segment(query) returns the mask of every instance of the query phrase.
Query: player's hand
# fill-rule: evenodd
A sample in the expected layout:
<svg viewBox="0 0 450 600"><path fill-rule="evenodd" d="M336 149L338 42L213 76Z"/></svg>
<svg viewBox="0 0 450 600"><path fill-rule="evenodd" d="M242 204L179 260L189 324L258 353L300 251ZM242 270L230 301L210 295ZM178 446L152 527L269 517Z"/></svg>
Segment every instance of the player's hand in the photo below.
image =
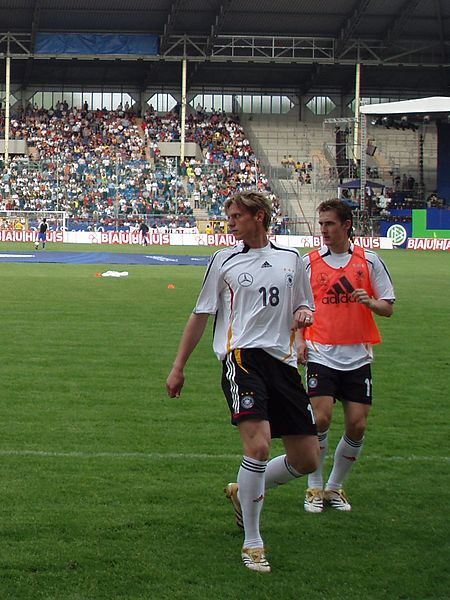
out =
<svg viewBox="0 0 450 600"><path fill-rule="evenodd" d="M297 360L298 364L305 365L306 365L308 357L308 349L305 343L299 343L297 347Z"/></svg>
<svg viewBox="0 0 450 600"><path fill-rule="evenodd" d="M176 397L180 397L182 387L183 387L185 379L183 371L174 367L171 371L166 381L166 388L168 395L172 398Z"/></svg>
<svg viewBox="0 0 450 600"><path fill-rule="evenodd" d="M313 314L311 310L307 308L299 308L294 314L294 325L293 329L296 329L308 327L312 325L314 321Z"/></svg>
<svg viewBox="0 0 450 600"><path fill-rule="evenodd" d="M365 289L355 289L352 293L356 301L368 307L369 309L372 308L373 300L372 298Z"/></svg>

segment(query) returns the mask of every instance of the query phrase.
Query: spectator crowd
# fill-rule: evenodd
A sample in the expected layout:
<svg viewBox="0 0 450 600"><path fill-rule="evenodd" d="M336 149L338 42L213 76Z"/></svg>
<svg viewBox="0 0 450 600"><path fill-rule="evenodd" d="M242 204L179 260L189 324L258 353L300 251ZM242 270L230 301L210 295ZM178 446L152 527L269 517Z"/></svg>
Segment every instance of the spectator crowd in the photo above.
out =
<svg viewBox="0 0 450 600"><path fill-rule="evenodd" d="M58 102L54 108L45 109L30 105L25 110L13 111L10 123L10 139L25 139L29 156L13 155L6 168L2 165L0 187L0 210L48 211L53 210L67 211L70 221L104 225L115 222L145 219L151 225L169 221L179 227L191 227L195 224L193 208L203 209L211 219L224 218L222 206L225 199L236 191L251 188L266 192L272 198L274 221L280 223L281 213L278 201L274 195L237 117L220 112L207 113L200 107L186 118L185 139L198 145L199 153L182 160L162 156L158 144L162 142L180 141L181 127L178 109L166 114L157 114L151 107L140 119L125 106L113 111L102 109L90 110L86 104L81 109L71 108L64 102ZM0 138L4 137L4 112L0 110Z"/></svg>

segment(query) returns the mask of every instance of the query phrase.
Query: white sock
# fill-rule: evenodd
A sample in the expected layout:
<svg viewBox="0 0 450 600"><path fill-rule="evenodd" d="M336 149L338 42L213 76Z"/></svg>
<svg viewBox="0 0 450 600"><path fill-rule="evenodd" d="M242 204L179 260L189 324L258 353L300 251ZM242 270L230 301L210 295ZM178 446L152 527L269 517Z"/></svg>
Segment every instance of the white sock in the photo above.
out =
<svg viewBox="0 0 450 600"><path fill-rule="evenodd" d="M326 489L337 490L342 488L344 480L347 476L354 463L357 459L362 449L364 438L358 441L354 441L352 440L344 434L341 438L336 448L333 467L326 485Z"/></svg>
<svg viewBox="0 0 450 600"><path fill-rule="evenodd" d="M280 455L280 456L273 458L267 465L265 476L265 490L287 483L292 480L302 476L302 474L298 472L288 463L286 455Z"/></svg>
<svg viewBox="0 0 450 600"><path fill-rule="evenodd" d="M263 506L264 496L264 488L265 472L267 461L261 461L244 456L239 470L237 479L238 487L238 496L240 501L242 512L244 525L245 537L243 546L246 548L258 548L263 547L263 541L260 534L260 514Z"/></svg>
<svg viewBox="0 0 450 600"><path fill-rule="evenodd" d="M308 475L308 488L314 488L323 489L323 468L327 453L328 449L328 429L324 432L319 432L318 436L320 451L320 459L319 466L316 471L313 472Z"/></svg>

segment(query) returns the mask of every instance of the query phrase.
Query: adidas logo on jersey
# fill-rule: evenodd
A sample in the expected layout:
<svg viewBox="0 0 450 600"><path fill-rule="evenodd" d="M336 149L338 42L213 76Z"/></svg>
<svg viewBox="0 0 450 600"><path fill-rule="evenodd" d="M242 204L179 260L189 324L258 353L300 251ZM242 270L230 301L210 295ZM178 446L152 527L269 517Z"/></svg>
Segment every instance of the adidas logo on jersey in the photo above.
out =
<svg viewBox="0 0 450 600"><path fill-rule="evenodd" d="M261 266L261 268L265 268L272 267L272 265L267 261L265 261Z"/></svg>
<svg viewBox="0 0 450 600"><path fill-rule="evenodd" d="M351 283L347 278L348 277L343 276L333 285L330 288L327 292L327 295L322 299L322 303L327 304L352 303L356 301L352 294L354 288Z"/></svg>

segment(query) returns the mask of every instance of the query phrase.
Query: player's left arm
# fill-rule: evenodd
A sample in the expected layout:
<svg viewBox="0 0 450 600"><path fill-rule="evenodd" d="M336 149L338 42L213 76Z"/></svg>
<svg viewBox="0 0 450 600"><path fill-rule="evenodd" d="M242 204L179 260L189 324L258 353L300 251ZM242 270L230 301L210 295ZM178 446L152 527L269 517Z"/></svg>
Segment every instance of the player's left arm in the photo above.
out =
<svg viewBox="0 0 450 600"><path fill-rule="evenodd" d="M360 303L368 307L371 311L380 316L389 317L393 314L393 306L392 302L384 299L378 299L371 297L365 289L360 288L354 290L353 293L354 298Z"/></svg>
<svg viewBox="0 0 450 600"><path fill-rule="evenodd" d="M305 341L303 335L303 328L298 328L295 333L295 337L297 352L297 360L298 364L306 365L308 357L308 349Z"/></svg>
<svg viewBox="0 0 450 600"><path fill-rule="evenodd" d="M356 300L368 307L371 311L380 316L389 317L393 314L393 304L395 300L395 295L390 274L384 262L374 253L367 254L369 266L370 275L372 287L374 291L374 296L370 296L366 289L360 288L354 290L353 295Z"/></svg>

